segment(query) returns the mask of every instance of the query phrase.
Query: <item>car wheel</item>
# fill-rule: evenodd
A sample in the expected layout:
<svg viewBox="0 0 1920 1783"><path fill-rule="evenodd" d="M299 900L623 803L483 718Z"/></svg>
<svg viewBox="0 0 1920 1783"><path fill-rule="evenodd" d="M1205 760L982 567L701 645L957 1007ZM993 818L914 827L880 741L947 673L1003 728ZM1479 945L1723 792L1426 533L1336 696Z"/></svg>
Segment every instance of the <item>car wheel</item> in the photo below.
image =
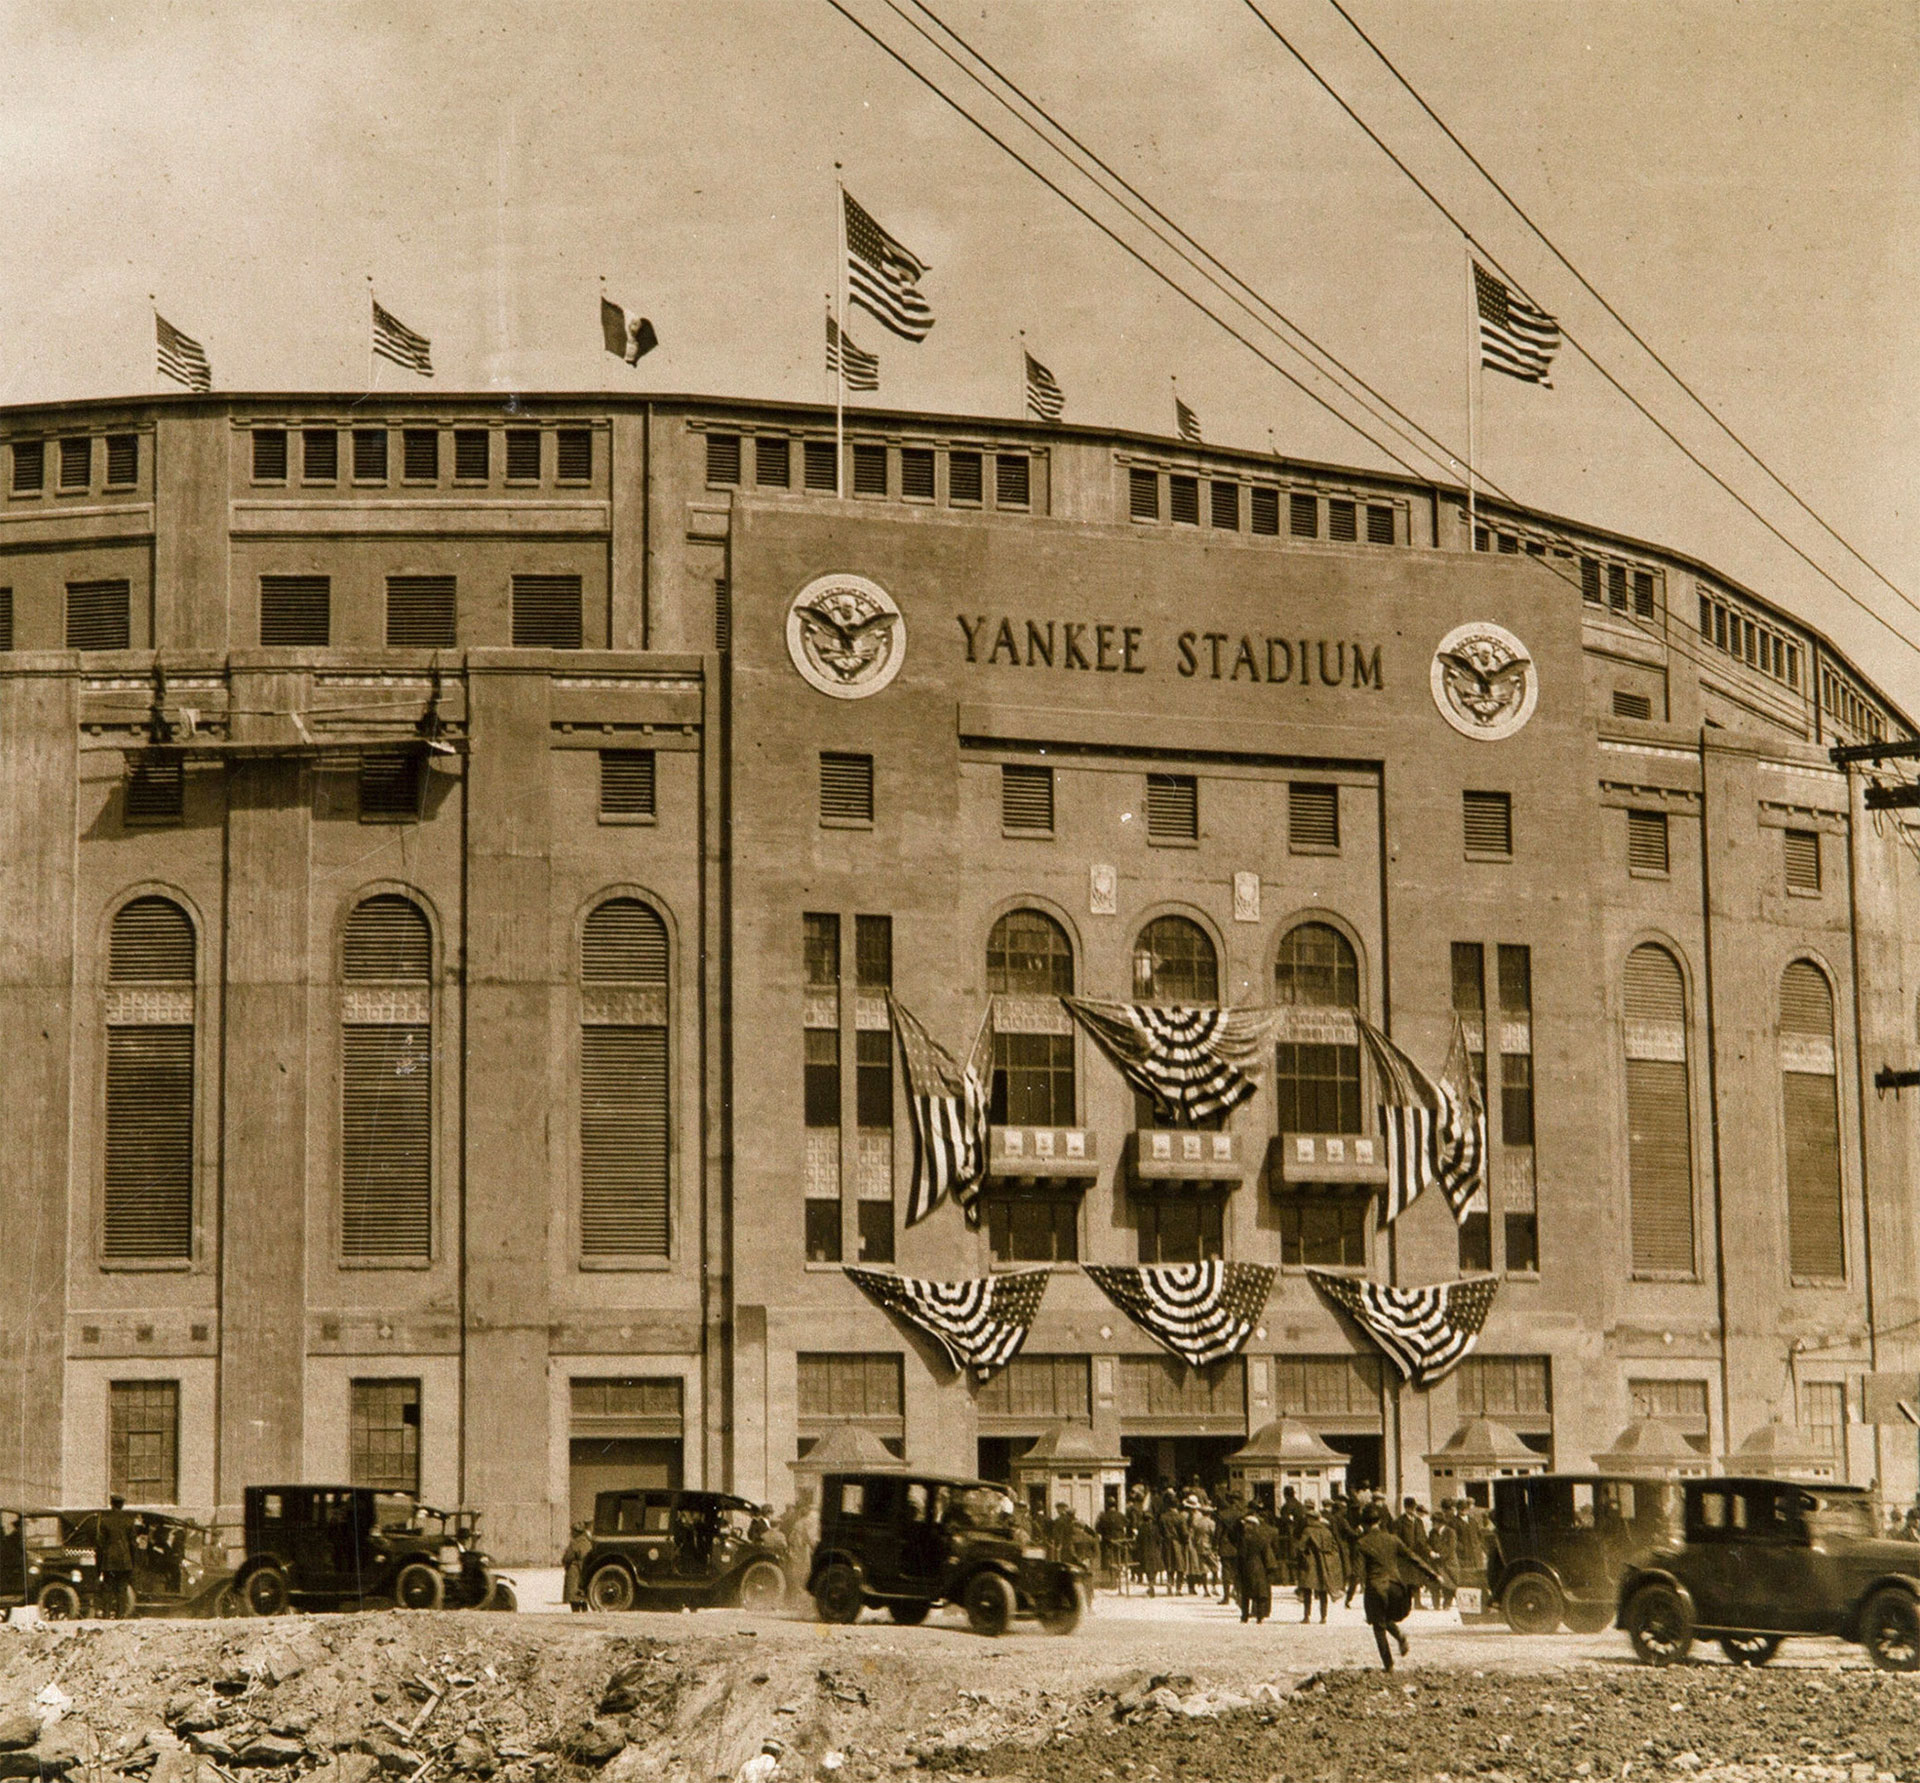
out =
<svg viewBox="0 0 1920 1783"><path fill-rule="evenodd" d="M505 1580L496 1579L487 1600L482 1607L487 1611L507 1613L517 1612L518 1607L517 1596L512 1586Z"/></svg>
<svg viewBox="0 0 1920 1783"><path fill-rule="evenodd" d="M858 1620L863 1603L863 1594L859 1578L851 1567L841 1564L828 1566L818 1580L813 1593L816 1609L822 1621L830 1623L850 1624Z"/></svg>
<svg viewBox="0 0 1920 1783"><path fill-rule="evenodd" d="M290 1604L290 1590L285 1574L276 1567L264 1567L248 1576L242 1591L247 1611L254 1616L270 1617L286 1613Z"/></svg>
<svg viewBox="0 0 1920 1783"><path fill-rule="evenodd" d="M408 1610L435 1610L442 1607L444 1600L444 1582L437 1568L422 1562L413 1562L402 1567L394 1579L393 1600L396 1607Z"/></svg>
<svg viewBox="0 0 1920 1783"><path fill-rule="evenodd" d="M1612 1603L1603 1601L1566 1599L1563 1604L1562 1617L1568 1629L1578 1634L1594 1634L1606 1629L1614 1619L1615 1611Z"/></svg>
<svg viewBox="0 0 1920 1783"><path fill-rule="evenodd" d="M1564 1599L1559 1587L1552 1579L1537 1573L1526 1573L1511 1582L1503 1595L1502 1608L1510 1629L1517 1634L1528 1635L1552 1634L1559 1627L1564 1611Z"/></svg>
<svg viewBox="0 0 1920 1783"><path fill-rule="evenodd" d="M888 1604L888 1612L893 1622L900 1625L917 1626L925 1621L933 1605L927 1601L907 1601Z"/></svg>
<svg viewBox="0 0 1920 1783"><path fill-rule="evenodd" d="M55 1580L42 1585L36 1600L43 1618L53 1621L77 1620L81 1614L82 1607L79 1594L73 1585L65 1581Z"/></svg>
<svg viewBox="0 0 1920 1783"><path fill-rule="evenodd" d="M247 1614L247 1608L243 1600L230 1584L222 1587L213 1600L209 1614L214 1618L227 1619L242 1617Z"/></svg>
<svg viewBox="0 0 1920 1783"><path fill-rule="evenodd" d="M1684 1660L1693 1642L1693 1618L1686 1600L1672 1586L1656 1582L1641 1586L1628 1601L1623 1619L1635 1652L1643 1663L1660 1667Z"/></svg>
<svg viewBox="0 0 1920 1783"><path fill-rule="evenodd" d="M994 1638L1005 1632L1016 1610L1015 1593L1010 1583L999 1573L982 1571L968 1581L963 1594L963 1604L971 1629L978 1634Z"/></svg>
<svg viewBox="0 0 1920 1783"><path fill-rule="evenodd" d="M1081 1621L1085 1608L1085 1597L1083 1588L1077 1580L1069 1579L1060 1585L1054 1602L1040 1609L1038 1619L1043 1630L1050 1635L1064 1636L1073 1633Z"/></svg>
<svg viewBox="0 0 1920 1783"><path fill-rule="evenodd" d="M633 1608L636 1592L633 1576L621 1565L609 1562L591 1574L586 1586L586 1600L589 1608L597 1612L622 1612Z"/></svg>
<svg viewBox="0 0 1920 1783"><path fill-rule="evenodd" d="M1862 1613L1861 1637L1874 1666L1891 1671L1912 1671L1920 1668L1920 1608L1906 1591L1884 1587L1869 1599Z"/></svg>
<svg viewBox="0 0 1920 1783"><path fill-rule="evenodd" d="M754 1613L771 1614L783 1607L786 1594L786 1581L783 1571L771 1561L759 1560L749 1564L741 1575L737 1590L737 1603L740 1608Z"/></svg>
<svg viewBox="0 0 1920 1783"><path fill-rule="evenodd" d="M1774 1635L1750 1634L1721 1637L1718 1644L1728 1661L1736 1665L1757 1667L1764 1665L1774 1657L1781 1644L1782 1637Z"/></svg>

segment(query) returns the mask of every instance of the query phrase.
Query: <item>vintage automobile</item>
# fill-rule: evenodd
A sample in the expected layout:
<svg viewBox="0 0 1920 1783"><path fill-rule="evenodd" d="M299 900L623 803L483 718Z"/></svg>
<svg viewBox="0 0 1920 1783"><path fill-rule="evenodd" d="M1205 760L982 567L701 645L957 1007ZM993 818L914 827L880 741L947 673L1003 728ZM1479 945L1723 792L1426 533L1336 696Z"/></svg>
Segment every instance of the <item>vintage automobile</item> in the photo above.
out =
<svg viewBox="0 0 1920 1783"><path fill-rule="evenodd" d="M230 1588L232 1571L224 1545L215 1529L166 1510L131 1510L134 1569L131 1582L111 1591L99 1566L101 1509L0 1510L0 1605L34 1602L49 1621L89 1616L211 1616L243 1613Z"/></svg>
<svg viewBox="0 0 1920 1783"><path fill-rule="evenodd" d="M1489 1607L1497 1606L1514 1633L1550 1634L1563 1624L1578 1633L1599 1632L1615 1619L1620 1574L1633 1557L1666 1541L1678 1523L1680 1490L1674 1481L1598 1474L1547 1474L1497 1479L1493 1484L1493 1541L1489 1546L1486 1581Z"/></svg>
<svg viewBox="0 0 1920 1783"><path fill-rule="evenodd" d="M250 1614L275 1615L290 1609L350 1609L371 1607L515 1609L511 1582L496 1578L490 1560L478 1544L477 1513L440 1511L406 1495L342 1485L247 1486L244 1495L245 1557L233 1584Z"/></svg>
<svg viewBox="0 0 1920 1783"><path fill-rule="evenodd" d="M976 1479L875 1472L825 1475L821 1481L820 1535L812 1559L808 1586L822 1621L851 1624L868 1605L885 1606L895 1623L918 1624L939 1602L960 1605L976 1633L997 1637L1017 1615L1034 1616L1049 1634L1069 1634L1078 1626L1089 1596L1085 1570L1049 1559L1039 1547L1024 1547L1013 1534L1014 1502L1004 1487Z"/></svg>
<svg viewBox="0 0 1920 1783"><path fill-rule="evenodd" d="M765 1516L764 1508L742 1498L704 1491L631 1489L603 1492L596 1496L591 1550L582 1564L583 1589L589 1608L602 1611L730 1604L754 1611L776 1611L785 1600L786 1580L779 1552L756 1537L754 1525Z"/></svg>
<svg viewBox="0 0 1920 1783"><path fill-rule="evenodd" d="M1886 1539L1879 1532L1873 1499L1864 1488L1759 1478L1719 1478L1682 1481L1683 1518L1675 1539L1630 1564L1620 1580L1617 1619L1643 1663L1665 1666L1684 1659L1697 1635L1715 1639L1735 1664L1764 1665L1789 1635L1832 1635L1864 1646L1876 1667L1902 1671L1920 1670L1920 1546Z"/></svg>

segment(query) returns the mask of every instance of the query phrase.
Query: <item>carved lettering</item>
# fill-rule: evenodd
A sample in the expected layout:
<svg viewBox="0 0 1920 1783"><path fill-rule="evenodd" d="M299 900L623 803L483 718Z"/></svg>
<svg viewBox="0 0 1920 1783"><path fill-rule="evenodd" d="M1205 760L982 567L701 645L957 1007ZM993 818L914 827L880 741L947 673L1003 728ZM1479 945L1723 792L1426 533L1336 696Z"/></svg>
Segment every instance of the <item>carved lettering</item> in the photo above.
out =
<svg viewBox="0 0 1920 1783"><path fill-rule="evenodd" d="M1195 652L1196 633L1184 632L1179 635L1177 643L1180 659L1178 671L1183 678L1192 678L1197 670L1197 658Z"/></svg>
<svg viewBox="0 0 1920 1783"><path fill-rule="evenodd" d="M1257 684L1261 679L1258 666L1250 639L1243 635L1240 639L1229 679L1236 680L1241 678L1243 667L1248 678Z"/></svg>
<svg viewBox="0 0 1920 1783"><path fill-rule="evenodd" d="M1020 666L1020 656L1011 621L1003 616L988 660L990 664L998 661L1004 648L1009 663L1016 667Z"/></svg>
<svg viewBox="0 0 1920 1783"><path fill-rule="evenodd" d="M1211 655L1211 679L1218 681L1221 677L1221 647L1227 640L1228 634L1213 632L1203 634L1204 641L1208 644Z"/></svg>
<svg viewBox="0 0 1920 1783"><path fill-rule="evenodd" d="M976 647L978 634L986 624L986 616L978 616L970 625L966 615L955 615L966 639L966 660L970 663L976 662Z"/></svg>
<svg viewBox="0 0 1920 1783"><path fill-rule="evenodd" d="M1027 667L1035 666L1036 658L1050 668L1054 661L1054 621L1046 622L1044 636L1035 621L1028 620L1026 625L1027 639Z"/></svg>
<svg viewBox="0 0 1920 1783"><path fill-rule="evenodd" d="M1362 646L1357 641L1352 645L1353 667L1353 685L1356 689L1369 686L1376 690L1384 689L1380 659L1380 646L1374 645L1370 656L1363 655Z"/></svg>
<svg viewBox="0 0 1920 1783"><path fill-rule="evenodd" d="M1318 644L1319 677L1324 686L1339 687L1345 679L1345 665L1346 647L1344 643L1335 644L1336 655L1334 671L1329 676L1327 662L1328 641L1322 639Z"/></svg>
<svg viewBox="0 0 1920 1783"><path fill-rule="evenodd" d="M1080 639L1086 628L1084 624L1063 621L1062 630L1063 668L1089 669L1091 665L1081 646Z"/></svg>
<svg viewBox="0 0 1920 1783"><path fill-rule="evenodd" d="M1110 624L1100 624L1096 626L1097 654L1097 669L1102 672L1118 672L1119 664L1109 660L1109 654L1113 646L1113 634L1117 628Z"/></svg>
<svg viewBox="0 0 1920 1783"><path fill-rule="evenodd" d="M1141 646L1142 627L1130 626L1122 629L1122 667L1125 674L1144 674L1146 670L1144 663L1136 663L1134 659Z"/></svg>
<svg viewBox="0 0 1920 1783"><path fill-rule="evenodd" d="M1290 679L1292 671L1293 653L1291 644L1283 638L1269 637L1266 641L1267 670L1266 678L1269 683L1284 683ZM1276 667L1276 652L1280 661Z"/></svg>

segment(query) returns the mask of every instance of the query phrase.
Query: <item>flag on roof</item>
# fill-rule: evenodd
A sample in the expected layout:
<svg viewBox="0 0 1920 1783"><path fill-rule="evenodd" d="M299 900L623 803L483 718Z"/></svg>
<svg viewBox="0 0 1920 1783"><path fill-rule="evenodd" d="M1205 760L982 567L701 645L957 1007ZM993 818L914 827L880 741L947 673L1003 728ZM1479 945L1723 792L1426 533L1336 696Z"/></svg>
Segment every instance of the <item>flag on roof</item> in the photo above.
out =
<svg viewBox="0 0 1920 1783"><path fill-rule="evenodd" d="M925 338L936 320L917 283L929 268L887 232L843 188L849 299L863 308L890 331L915 343Z"/></svg>
<svg viewBox="0 0 1920 1783"><path fill-rule="evenodd" d="M1266 1062L1266 1049L1282 1016L1275 1010L1131 1003L1063 997L1066 1008L1134 1086L1150 1097L1167 1118L1187 1125L1237 1106L1255 1093L1257 1074Z"/></svg>
<svg viewBox="0 0 1920 1783"><path fill-rule="evenodd" d="M1415 1387L1427 1387L1440 1380L1473 1350L1499 1284L1494 1277L1473 1278L1425 1287L1394 1287L1311 1270L1307 1271L1326 1298L1358 1323Z"/></svg>
<svg viewBox="0 0 1920 1783"><path fill-rule="evenodd" d="M843 377L846 389L867 392L876 391L879 386L879 363L877 355L862 349L841 329L830 312L826 317L826 368L829 373Z"/></svg>
<svg viewBox="0 0 1920 1783"><path fill-rule="evenodd" d="M1203 443L1200 425L1195 411L1175 394L1177 433L1182 440L1197 445Z"/></svg>
<svg viewBox="0 0 1920 1783"><path fill-rule="evenodd" d="M1458 1016L1447 1060L1438 1081L1424 1071L1386 1035L1363 1019L1355 1018L1374 1069L1387 1151L1388 1177L1385 1218L1393 1221L1429 1186L1440 1186L1457 1221L1463 1223L1476 1197L1485 1193L1487 1166L1486 1115Z"/></svg>
<svg viewBox="0 0 1920 1783"><path fill-rule="evenodd" d="M395 364L429 378L433 376L429 339L410 329L382 307L375 298L372 303L373 352Z"/></svg>
<svg viewBox="0 0 1920 1783"><path fill-rule="evenodd" d="M929 1215L949 1194L962 1206L970 1225L978 1222L977 1204L988 1161L988 1094L977 1059L962 1067L906 1008L894 1000L892 1010L907 1079L908 1107L915 1148L905 1221L910 1227Z"/></svg>
<svg viewBox="0 0 1920 1783"><path fill-rule="evenodd" d="M1480 334L1482 367L1551 388L1550 371L1552 360L1563 342L1557 319L1527 301L1475 261L1473 271Z"/></svg>
<svg viewBox="0 0 1920 1783"><path fill-rule="evenodd" d="M606 350L632 365L658 344L655 330L649 319L629 313L603 295L601 299L600 313Z"/></svg>
<svg viewBox="0 0 1920 1783"><path fill-rule="evenodd" d="M1159 1343L1194 1367L1204 1367L1237 1354L1253 1331L1268 1299L1276 1272L1271 1265L1215 1260L1199 1263L1150 1266L1083 1265L1084 1270L1117 1306Z"/></svg>
<svg viewBox="0 0 1920 1783"><path fill-rule="evenodd" d="M1025 353L1026 402L1029 411L1038 419L1055 421L1060 418L1064 404L1064 395L1053 374L1030 353Z"/></svg>
<svg viewBox="0 0 1920 1783"><path fill-rule="evenodd" d="M210 366L202 345L178 329L155 311L158 372L199 393L208 393L211 387Z"/></svg>
<svg viewBox="0 0 1920 1783"><path fill-rule="evenodd" d="M982 1278L943 1281L912 1278L869 1268L846 1266L845 1273L881 1307L910 1321L940 1344L957 1370L970 1370L978 1380L985 1381L1020 1353L1052 1274L1046 1266Z"/></svg>

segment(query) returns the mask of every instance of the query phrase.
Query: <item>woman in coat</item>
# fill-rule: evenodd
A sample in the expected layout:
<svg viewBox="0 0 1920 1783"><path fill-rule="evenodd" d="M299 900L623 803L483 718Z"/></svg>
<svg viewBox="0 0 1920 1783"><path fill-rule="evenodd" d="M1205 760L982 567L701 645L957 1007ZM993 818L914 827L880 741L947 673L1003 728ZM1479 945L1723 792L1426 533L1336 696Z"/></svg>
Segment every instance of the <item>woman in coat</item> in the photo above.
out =
<svg viewBox="0 0 1920 1783"><path fill-rule="evenodd" d="M1326 1623L1330 1595L1341 1588L1343 1573L1339 1545L1331 1526L1317 1505L1309 1504L1300 1531L1296 1554L1297 1588L1303 1607L1302 1623L1311 1621L1314 1598L1318 1598L1320 1622Z"/></svg>
<svg viewBox="0 0 1920 1783"><path fill-rule="evenodd" d="M1242 1623L1251 1620L1264 1624L1271 1612L1273 1582L1280 1569L1280 1558L1275 1532L1256 1511L1249 1510L1241 1524L1239 1538L1240 1600Z"/></svg>

